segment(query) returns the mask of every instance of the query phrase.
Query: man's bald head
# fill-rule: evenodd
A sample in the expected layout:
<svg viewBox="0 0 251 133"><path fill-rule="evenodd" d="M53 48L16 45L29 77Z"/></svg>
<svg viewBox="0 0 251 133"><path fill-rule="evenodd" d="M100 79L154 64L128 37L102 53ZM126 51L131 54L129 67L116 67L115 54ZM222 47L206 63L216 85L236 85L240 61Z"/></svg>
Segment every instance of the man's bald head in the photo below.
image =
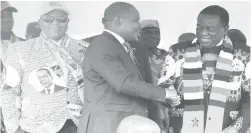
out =
<svg viewBox="0 0 251 133"><path fill-rule="evenodd" d="M102 21L104 25L105 29L109 30L119 35L127 41L139 40L137 39L139 38L140 24L139 25L140 16L138 10L132 5L128 3L122 2L115 2L106 8L104 14Z"/></svg>
<svg viewBox="0 0 251 133"><path fill-rule="evenodd" d="M105 21L106 20L112 20L117 17L131 17L132 15L133 14L138 13L137 9L132 5L128 3L122 2L116 2L112 4L105 9L103 20Z"/></svg>

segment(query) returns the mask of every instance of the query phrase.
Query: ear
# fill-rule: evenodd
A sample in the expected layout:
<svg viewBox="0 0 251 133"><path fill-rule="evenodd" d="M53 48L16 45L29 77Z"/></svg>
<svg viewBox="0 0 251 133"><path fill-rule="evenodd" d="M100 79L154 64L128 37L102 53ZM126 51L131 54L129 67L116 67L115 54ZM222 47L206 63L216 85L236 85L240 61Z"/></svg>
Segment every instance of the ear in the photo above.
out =
<svg viewBox="0 0 251 133"><path fill-rule="evenodd" d="M229 29L229 25L225 26L224 31L224 33L226 36Z"/></svg>
<svg viewBox="0 0 251 133"><path fill-rule="evenodd" d="M113 21L116 26L119 27L121 26L123 20L119 17L115 17Z"/></svg>

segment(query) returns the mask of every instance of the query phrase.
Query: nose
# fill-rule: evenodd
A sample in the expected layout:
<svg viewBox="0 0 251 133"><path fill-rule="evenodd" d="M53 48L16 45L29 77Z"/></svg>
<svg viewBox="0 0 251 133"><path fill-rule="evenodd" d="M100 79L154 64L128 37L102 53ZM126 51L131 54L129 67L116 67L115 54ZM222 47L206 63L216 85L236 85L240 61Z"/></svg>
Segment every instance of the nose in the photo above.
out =
<svg viewBox="0 0 251 133"><path fill-rule="evenodd" d="M208 32L207 28L203 28L201 32L201 35L208 35Z"/></svg>
<svg viewBox="0 0 251 133"><path fill-rule="evenodd" d="M56 19L54 19L54 20L51 24L55 25L59 25L61 23Z"/></svg>

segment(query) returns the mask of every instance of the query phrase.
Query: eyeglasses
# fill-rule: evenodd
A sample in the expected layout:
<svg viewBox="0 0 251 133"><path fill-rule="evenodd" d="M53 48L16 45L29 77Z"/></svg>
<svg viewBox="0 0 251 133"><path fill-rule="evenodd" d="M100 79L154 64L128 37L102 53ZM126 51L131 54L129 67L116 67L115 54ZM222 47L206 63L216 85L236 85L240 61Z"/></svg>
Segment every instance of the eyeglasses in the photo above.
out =
<svg viewBox="0 0 251 133"><path fill-rule="evenodd" d="M68 17L62 16L53 17L51 16L45 16L47 17L43 18L43 21L47 23L52 23L56 20L60 23L66 23L68 21Z"/></svg>

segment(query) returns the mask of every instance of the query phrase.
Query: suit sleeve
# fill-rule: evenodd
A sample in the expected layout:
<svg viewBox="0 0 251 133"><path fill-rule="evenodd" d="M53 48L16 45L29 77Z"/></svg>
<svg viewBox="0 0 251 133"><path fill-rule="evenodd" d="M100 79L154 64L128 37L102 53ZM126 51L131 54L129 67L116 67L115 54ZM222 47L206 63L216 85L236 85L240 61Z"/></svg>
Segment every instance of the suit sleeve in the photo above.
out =
<svg viewBox="0 0 251 133"><path fill-rule="evenodd" d="M251 81L251 62L249 62L247 66L242 80L241 91L241 102L240 108L239 115L237 119L232 125L235 129L237 129L240 133L244 133L249 129L250 125L250 99Z"/></svg>
<svg viewBox="0 0 251 133"><path fill-rule="evenodd" d="M18 129L19 125L20 112L21 108L21 86L22 76L23 78L22 70L20 64L20 59L14 46L14 44L10 44L8 49L6 53L6 55L8 55L5 61L5 65L7 65L13 68L18 74L20 78L18 85L14 86L10 86L4 89L4 87L0 89L0 99L2 111L4 122L5 127L8 133L9 132L14 132ZM5 74L8 75L8 73ZM16 44L19 45L21 44Z"/></svg>
<svg viewBox="0 0 251 133"><path fill-rule="evenodd" d="M111 48L104 44L105 45L102 44L95 48L95 46L91 48L87 55L86 54L87 61L89 61L95 71L96 71L112 86L117 90L115 91L131 96L154 100L162 102L165 102L165 90L162 88L139 80L139 78L125 68L122 62L119 57L116 53L114 49L112 51Z"/></svg>

